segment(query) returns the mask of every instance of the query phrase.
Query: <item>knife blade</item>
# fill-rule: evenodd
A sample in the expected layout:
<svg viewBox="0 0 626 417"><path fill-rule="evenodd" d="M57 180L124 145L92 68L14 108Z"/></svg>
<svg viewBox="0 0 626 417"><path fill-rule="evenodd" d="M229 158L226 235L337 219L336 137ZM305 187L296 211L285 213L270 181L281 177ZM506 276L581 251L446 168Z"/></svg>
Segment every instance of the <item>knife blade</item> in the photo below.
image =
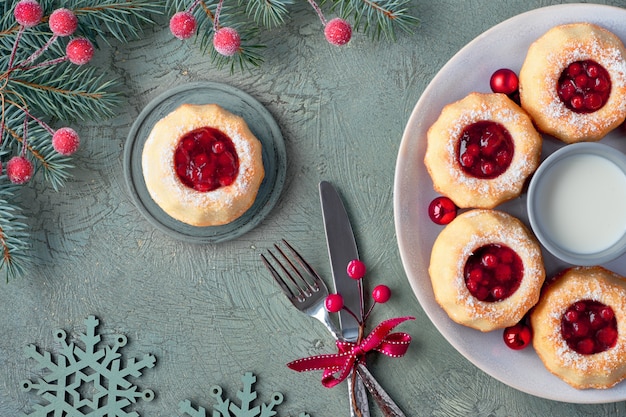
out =
<svg viewBox="0 0 626 417"><path fill-rule="evenodd" d="M350 221L342 200L333 185L326 181L322 181L319 185L319 190L325 231L333 279L336 292L342 295L344 301L344 305L358 316L362 314L361 309L362 294L357 282L349 277L347 273L347 266L350 261L358 258L358 250ZM354 342L358 339L359 331L359 325L356 319L344 310L338 312L341 332L345 340ZM354 388L356 403L362 417L369 417L370 413L366 390L361 378L357 375ZM349 393L352 393L353 389L352 383L353 379L351 375L347 378ZM351 416L355 417L358 415L351 400L350 407Z"/></svg>

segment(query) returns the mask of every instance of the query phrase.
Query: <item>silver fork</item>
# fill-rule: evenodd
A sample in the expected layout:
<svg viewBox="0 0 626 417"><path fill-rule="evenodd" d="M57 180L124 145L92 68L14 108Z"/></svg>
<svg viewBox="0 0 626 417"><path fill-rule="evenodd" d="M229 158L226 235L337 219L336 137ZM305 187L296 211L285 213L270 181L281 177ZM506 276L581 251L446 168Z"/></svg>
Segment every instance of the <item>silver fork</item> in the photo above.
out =
<svg viewBox="0 0 626 417"><path fill-rule="evenodd" d="M280 287L291 302L297 309L322 322L336 339L340 339L340 333L332 321L328 312L325 308L325 300L329 293L328 289L321 277L286 240L282 239L283 245L289 250L289 256L278 244L274 244L274 249L283 260L281 261L274 252L268 250L268 256L278 268L272 265L266 256L261 254L262 261Z"/></svg>
<svg viewBox="0 0 626 417"><path fill-rule="evenodd" d="M297 309L322 322L336 339L341 339L341 334L332 321L329 314L324 305L325 299L329 293L328 289L323 280L310 264L283 238L282 244L288 249L289 256L278 244L274 244L274 249L282 259L282 262L275 253L268 249L268 257L261 254L261 260L290 301ZM405 417L405 415L393 400L363 364L358 364L357 372L363 381L364 385L382 410L385 417ZM362 415L369 415L368 409ZM356 396L365 395L364 391ZM272 263L267 259L272 258Z"/></svg>

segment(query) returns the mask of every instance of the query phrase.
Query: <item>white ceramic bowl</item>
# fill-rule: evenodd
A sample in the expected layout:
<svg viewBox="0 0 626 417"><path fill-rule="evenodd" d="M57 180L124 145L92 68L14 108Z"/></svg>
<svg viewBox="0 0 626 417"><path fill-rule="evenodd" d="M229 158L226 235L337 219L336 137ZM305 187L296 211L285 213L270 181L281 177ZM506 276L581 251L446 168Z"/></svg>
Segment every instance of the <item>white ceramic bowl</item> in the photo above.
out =
<svg viewBox="0 0 626 417"><path fill-rule="evenodd" d="M599 265L618 258L626 251L626 155L611 146L599 143L577 143L565 146L552 154L543 161L531 180L528 192L527 207L530 224L539 241L552 254L565 262L575 265Z"/></svg>

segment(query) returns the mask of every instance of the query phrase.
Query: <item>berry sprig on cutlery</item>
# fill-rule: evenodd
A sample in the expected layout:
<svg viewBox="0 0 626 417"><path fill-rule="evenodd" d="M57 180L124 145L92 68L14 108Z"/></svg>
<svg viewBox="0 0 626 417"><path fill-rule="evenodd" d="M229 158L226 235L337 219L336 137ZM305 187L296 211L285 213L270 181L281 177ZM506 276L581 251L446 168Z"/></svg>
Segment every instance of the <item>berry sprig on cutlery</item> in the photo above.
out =
<svg viewBox="0 0 626 417"><path fill-rule="evenodd" d="M408 333L402 332L391 333L393 329L405 321L414 319L414 317L407 316L388 319L377 325L370 333L366 335L366 324L374 305L385 303L391 298L391 292L389 287L383 284L375 286L372 292L372 305L366 309L362 288L362 281L366 272L366 265L361 261L356 259L349 262L347 269L348 276L357 281L361 295L360 304L360 311L355 312L346 307L343 302L343 297L338 293L329 294L325 301L325 307L329 312L334 313L345 310L357 320L359 327L359 334L357 340L353 342L342 340L335 341L339 352L332 354L318 355L296 360L286 364L289 368L299 372L317 370L323 370L322 385L328 388L333 387L345 380L360 364L365 365L365 357L367 353L376 351L395 358L401 357L406 353L411 341L411 337Z"/></svg>

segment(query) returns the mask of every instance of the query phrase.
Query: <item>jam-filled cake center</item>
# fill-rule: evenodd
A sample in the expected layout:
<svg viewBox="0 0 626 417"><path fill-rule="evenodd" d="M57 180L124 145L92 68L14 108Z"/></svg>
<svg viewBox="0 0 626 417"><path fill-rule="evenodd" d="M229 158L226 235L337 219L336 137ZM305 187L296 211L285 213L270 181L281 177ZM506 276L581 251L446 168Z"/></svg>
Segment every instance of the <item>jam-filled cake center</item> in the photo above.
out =
<svg viewBox="0 0 626 417"><path fill-rule="evenodd" d="M581 354L593 354L602 352L607 350L614 346L618 338L617 322L612 308L600 302L591 300L581 300L571 305L562 316L561 321L561 333L570 348Z"/></svg>
<svg viewBox="0 0 626 417"><path fill-rule="evenodd" d="M470 255L465 264L464 272L465 284L471 294L479 300L489 302L501 301L512 295L519 287L523 277L523 262L517 253L507 246L498 244L489 244L479 248Z"/></svg>
<svg viewBox="0 0 626 417"><path fill-rule="evenodd" d="M577 113L589 113L597 111L605 105L608 100L611 89L611 81L609 73L603 66L592 60L571 62L562 73L558 81L557 90L560 99L565 105L569 109Z"/></svg>
<svg viewBox="0 0 626 417"><path fill-rule="evenodd" d="M464 172L474 177L482 179L489 179L497 177L506 171L510 165L513 157L514 147L513 140L507 129L501 124L491 121L479 121L466 126L461 133L458 148L458 161Z"/></svg>
<svg viewBox="0 0 626 417"><path fill-rule="evenodd" d="M210 127L203 127L185 134L180 140L175 151L174 158L175 172L182 183L189 187L201 192L211 191L232 184L237 176L239 168L239 161L237 153L231 139L220 130Z"/></svg>

